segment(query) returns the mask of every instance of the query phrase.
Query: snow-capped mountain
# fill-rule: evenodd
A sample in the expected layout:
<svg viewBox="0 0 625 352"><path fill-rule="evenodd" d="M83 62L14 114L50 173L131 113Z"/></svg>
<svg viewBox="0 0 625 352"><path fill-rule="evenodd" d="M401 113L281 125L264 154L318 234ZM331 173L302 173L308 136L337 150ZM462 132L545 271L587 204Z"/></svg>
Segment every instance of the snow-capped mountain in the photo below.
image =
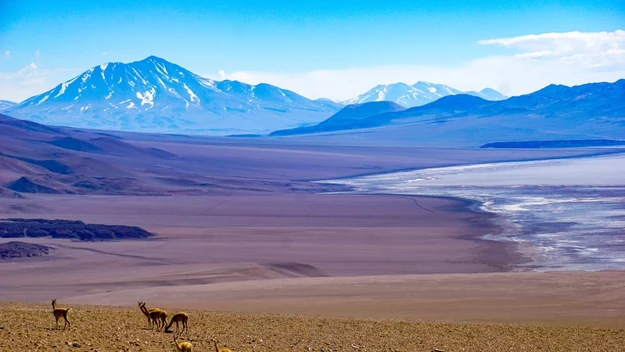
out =
<svg viewBox="0 0 625 352"><path fill-rule="evenodd" d="M151 56L143 60L126 64L122 63L109 63L94 67L74 78L57 86L51 90L28 99L16 106L5 111L12 116L49 124L88 128L136 131L225 134L238 133L257 133L287 127L319 122L340 109L329 104L310 100L293 92L267 84L250 85L236 81L216 81L202 77L161 58Z"/></svg>
<svg viewBox="0 0 625 352"><path fill-rule="evenodd" d="M0 111L2 111L17 105L17 103L10 101L4 100L0 100Z"/></svg>
<svg viewBox="0 0 625 352"><path fill-rule="evenodd" d="M342 102L346 105L377 101L391 101L408 108L425 105L438 99L445 96L459 94L463 93L477 96L489 100L499 100L507 98L493 89L487 88L479 92L462 92L446 85L420 81L412 85L404 83L397 83L385 85L379 85L359 96Z"/></svg>

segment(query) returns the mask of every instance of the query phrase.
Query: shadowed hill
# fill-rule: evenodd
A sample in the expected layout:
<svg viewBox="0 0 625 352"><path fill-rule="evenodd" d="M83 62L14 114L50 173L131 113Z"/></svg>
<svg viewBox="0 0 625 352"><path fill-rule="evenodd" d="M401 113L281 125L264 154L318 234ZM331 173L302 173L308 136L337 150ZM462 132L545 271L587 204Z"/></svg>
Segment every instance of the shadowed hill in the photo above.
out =
<svg viewBox="0 0 625 352"><path fill-rule="evenodd" d="M5 190L5 196L11 195L8 190L21 193L68 194L163 194L163 191L146 184L138 178L137 172L131 165L138 159L144 162L158 162L163 160L177 158L175 154L153 147L144 148L124 141L119 137L101 133L96 133L75 129L47 126L32 122L15 119L5 115L0 115L0 172L0 184Z"/></svg>
<svg viewBox="0 0 625 352"><path fill-rule="evenodd" d="M17 180L7 184L7 188L14 191L22 193L33 193L56 194L61 193L61 192L53 188L41 185L34 182L30 179L26 177L21 177Z"/></svg>
<svg viewBox="0 0 625 352"><path fill-rule="evenodd" d="M219 153L219 147L202 147L203 139L177 136L183 140L167 147L189 146L176 150L191 154L186 157L160 147L161 143L155 142L142 143L143 134L120 134L63 127L51 127L0 115L0 184L3 198L32 194L123 195L140 195L159 196L179 194L193 195L284 191L309 192L316 190L338 190L346 187L331 186L276 176L275 171L276 159L270 155L277 153L287 163L291 160L296 160L301 164L307 164L306 160L299 159L296 152L286 154L261 148L257 150L258 160L249 153L251 149L243 144L240 149L236 148ZM159 141L173 138L167 135L154 135ZM203 150L199 155L193 149ZM310 155L309 151L301 153L305 156ZM340 154L335 158L345 158Z"/></svg>
<svg viewBox="0 0 625 352"><path fill-rule="evenodd" d="M401 111L405 110L405 108L395 103L387 101L371 102L359 104L348 105L337 113L326 120L316 125L272 132L269 136L278 136L321 132L352 128L370 117L386 113ZM371 124L364 123L371 128Z"/></svg>
<svg viewBox="0 0 625 352"><path fill-rule="evenodd" d="M115 154L130 157L149 157L166 159L171 158L176 158L178 155L156 148L141 148L125 142L117 138L107 137L97 137L88 141L97 148L105 151L110 154Z"/></svg>
<svg viewBox="0 0 625 352"><path fill-rule="evenodd" d="M48 126L25 120L20 120L1 114L0 115L0 135L9 135L15 138L28 138L26 137L35 138L45 136L51 137L52 136L63 136L67 134L62 129Z"/></svg>
<svg viewBox="0 0 625 352"><path fill-rule="evenodd" d="M71 137L64 137L47 143L49 143L58 147L71 150L89 152L102 152L102 149L86 141Z"/></svg>

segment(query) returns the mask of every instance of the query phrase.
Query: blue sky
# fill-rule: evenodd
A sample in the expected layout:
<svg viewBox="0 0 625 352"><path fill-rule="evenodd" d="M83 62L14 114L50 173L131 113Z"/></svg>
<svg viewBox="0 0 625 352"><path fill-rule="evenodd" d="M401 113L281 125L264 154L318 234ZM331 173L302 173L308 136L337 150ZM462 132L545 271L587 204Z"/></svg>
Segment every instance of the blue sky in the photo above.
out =
<svg viewBox="0 0 625 352"><path fill-rule="evenodd" d="M583 33L612 32L625 28L625 3L620 1L414 1L234 1L117 1L112 5L107 2L85 0L79 1L1 1L0 6L0 53L4 54L0 64L0 77L4 78L0 98L16 100L49 88L95 65L110 61L130 62L157 55L200 74L214 78L247 79L252 84L264 79L313 97L324 95L323 83L309 81L311 74L332 72L342 74L352 71L367 75L370 69L371 82L400 80L402 67L407 72L416 68L456 69L484 59L527 53L527 48L497 44L479 44L482 40L519 37L533 34L578 32ZM328 91L326 95L336 98L368 89L369 80L359 80L343 92ZM11 76L26 68L36 73L37 81ZM410 72L405 79L418 78L420 71ZM393 68L387 79L378 71ZM495 84L474 82L477 88ZM453 85L442 77L434 82ZM314 92L306 87L312 84L317 85ZM499 89L507 86L499 81Z"/></svg>

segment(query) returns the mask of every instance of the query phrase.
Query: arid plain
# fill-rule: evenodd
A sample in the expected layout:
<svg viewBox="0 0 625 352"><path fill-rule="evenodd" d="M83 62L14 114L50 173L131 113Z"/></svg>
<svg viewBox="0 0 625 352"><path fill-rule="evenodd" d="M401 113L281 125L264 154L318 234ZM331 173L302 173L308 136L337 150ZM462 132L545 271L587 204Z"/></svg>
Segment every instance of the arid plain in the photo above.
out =
<svg viewBox="0 0 625 352"><path fill-rule="evenodd" d="M164 308L249 313L299 314L316 316L410 320L417 321L590 326L607 328L610 333L620 334L625 321L625 274L619 271L538 273L521 271L517 265L528 262L511 244L479 239L482 234L497 234L503 225L489 214L476 211L475 205L463 200L442 198L346 194L347 188L311 181L416 168L485 162L579 156L616 152L610 148L558 150L514 150L337 146L319 143L298 144L288 139L281 140L116 134L40 126L2 117L1 121L0 217L5 218L35 218L81 220L87 223L139 226L157 235L148 239L98 242L83 242L44 238L18 238L22 241L52 246L50 255L0 262L0 301L33 302L27 309L39 311L54 297L67 305L77 304L133 307L140 322L137 301ZM4 305L13 315L20 311L15 305ZM490 347L478 350L509 350Z"/></svg>

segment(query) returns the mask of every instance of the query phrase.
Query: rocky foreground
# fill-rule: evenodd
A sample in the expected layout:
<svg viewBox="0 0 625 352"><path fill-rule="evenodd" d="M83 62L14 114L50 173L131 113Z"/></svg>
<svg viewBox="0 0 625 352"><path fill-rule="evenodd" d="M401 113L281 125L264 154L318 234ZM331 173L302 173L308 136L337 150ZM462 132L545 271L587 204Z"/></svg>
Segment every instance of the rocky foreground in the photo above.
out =
<svg viewBox="0 0 625 352"><path fill-rule="evenodd" d="M212 351L211 338L220 342L220 347L227 347L235 351L434 351L513 351L621 351L625 349L625 333L624 329L574 326L547 326L418 322L356 319L221 313L197 311L187 311L190 316L188 333L181 336L181 340L192 342L195 351ZM47 304L15 303L2 302L0 306L0 351L175 351L171 335L146 329L147 321L137 307L114 307L75 305L58 302L59 307L71 307L70 317L72 328L66 331L56 329L51 307ZM168 309L170 317L175 313L176 309Z"/></svg>

